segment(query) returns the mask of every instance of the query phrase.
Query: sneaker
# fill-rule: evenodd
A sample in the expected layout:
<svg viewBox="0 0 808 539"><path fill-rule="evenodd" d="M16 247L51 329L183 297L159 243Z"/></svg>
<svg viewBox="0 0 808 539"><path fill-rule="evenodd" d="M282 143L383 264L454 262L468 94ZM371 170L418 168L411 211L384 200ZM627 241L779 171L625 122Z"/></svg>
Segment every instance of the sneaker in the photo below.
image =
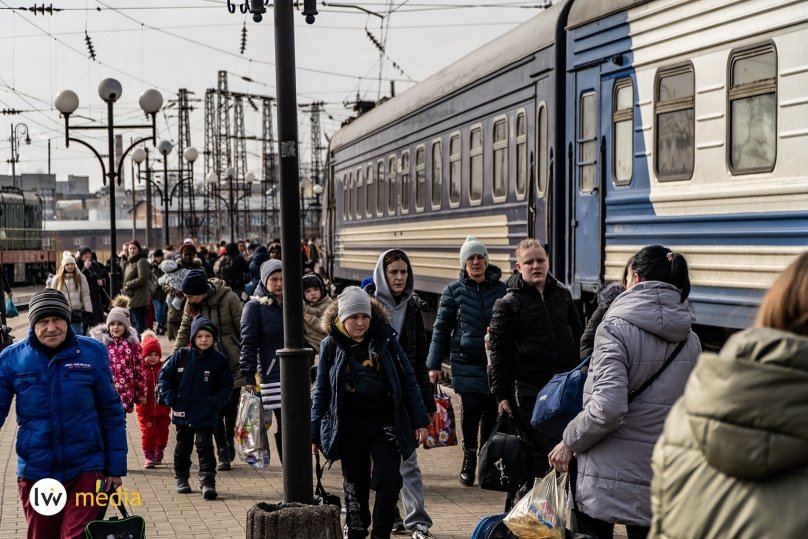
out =
<svg viewBox="0 0 808 539"><path fill-rule="evenodd" d="M436 537L430 533L427 527L422 525L418 525L412 533L412 539L433 539Z"/></svg>
<svg viewBox="0 0 808 539"><path fill-rule="evenodd" d="M156 467L156 463L151 460L147 460L149 459L145 460L145 466L143 466L147 469L153 469Z"/></svg>

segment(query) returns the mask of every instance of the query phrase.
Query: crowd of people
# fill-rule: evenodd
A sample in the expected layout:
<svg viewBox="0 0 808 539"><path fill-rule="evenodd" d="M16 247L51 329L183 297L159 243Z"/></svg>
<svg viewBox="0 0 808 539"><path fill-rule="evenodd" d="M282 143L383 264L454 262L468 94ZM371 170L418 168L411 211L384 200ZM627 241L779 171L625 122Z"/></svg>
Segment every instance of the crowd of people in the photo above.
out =
<svg viewBox="0 0 808 539"><path fill-rule="evenodd" d="M341 463L346 511L345 536L350 539L389 537L392 532L405 532L415 539L434 537L416 448L424 444L436 409L434 390L448 358L454 391L459 395L462 462L457 478L463 486L474 486L478 456L501 414L510 414L526 448L528 487L551 468L570 473L571 528L582 537L611 538L615 524L625 524L630 537L718 537L728 529L758 530L764 536L776 523L753 516L799 500L803 485L805 424L799 383L808 368L808 254L799 257L765 296L755 328L735 335L720 354L701 354L701 343L694 332L687 261L679 252L659 245L644 247L627 261L622 283L608 283L598 296L600 303L585 325L570 291L551 274L549 255L541 242L527 238L517 245L514 270L506 272L490 262L488 248L471 235L460 247L459 278L442 291L430 339L423 317L429 305L417 295L413 267L406 252L396 248L381 253L371 277L334 297L333 285L319 271L319 253L314 243L301 244L303 298L284 298L280 245L242 242L200 248L193 240L149 252L134 240L121 251L120 290L109 290L110 268L100 265L90 247L64 253L56 275L29 302L30 335L0 355L0 425L6 419L13 396L17 396L19 492L32 537L79 536L93 511L69 505L59 516L45 517L32 510L27 495L35 482L48 476L62 482L69 494L94 490L96 478L117 489L126 473L126 413L137 413L146 469L164 464L170 422L175 425L174 475L177 493L191 493L191 453L197 448L199 489L205 501L217 498L216 474L235 465L234 426L241 391L259 392L266 415L274 416L276 453L282 463L280 366L277 353L284 345L283 302L302 301L306 342L316 353L312 365L312 452ZM570 370L589 357L583 407L558 439L531 425L531 415L540 390L553 376ZM800 516L788 529L803 530L808 524ZM170 353L163 354L160 335L172 341ZM61 448L47 442L61 435ZM712 503L715 512L698 512Z"/></svg>

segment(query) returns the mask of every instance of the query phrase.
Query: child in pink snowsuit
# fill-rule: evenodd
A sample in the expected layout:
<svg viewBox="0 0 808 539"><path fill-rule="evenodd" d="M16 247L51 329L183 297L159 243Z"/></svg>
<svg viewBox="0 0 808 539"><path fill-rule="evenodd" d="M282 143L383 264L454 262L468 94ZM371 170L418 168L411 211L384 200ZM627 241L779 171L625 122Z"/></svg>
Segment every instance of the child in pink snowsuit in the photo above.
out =
<svg viewBox="0 0 808 539"><path fill-rule="evenodd" d="M142 447L145 459L145 468L150 469L162 463L169 433L170 417L170 407L157 403L157 388L159 372L163 364L161 359L162 353L160 342L152 331L146 330L142 336L141 348L147 384L147 398L145 403L135 405L142 437Z"/></svg>

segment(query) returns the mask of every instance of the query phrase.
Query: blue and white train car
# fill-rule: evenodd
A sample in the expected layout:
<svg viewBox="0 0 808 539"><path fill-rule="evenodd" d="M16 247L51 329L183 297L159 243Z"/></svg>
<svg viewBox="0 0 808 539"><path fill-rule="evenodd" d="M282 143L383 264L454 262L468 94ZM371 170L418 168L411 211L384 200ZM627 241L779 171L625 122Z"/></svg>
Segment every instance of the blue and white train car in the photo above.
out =
<svg viewBox="0 0 808 539"><path fill-rule="evenodd" d="M329 179L326 186L326 226L324 232L331 274L341 281L356 282L371 274L380 253L392 247L404 249L412 259L417 289L432 299L460 274L459 249L467 235L475 235L489 247L491 261L508 273L516 244L530 235L547 240L553 233L564 238L563 217L567 190L554 187L564 182L563 129L564 33L569 2L563 1L546 10L510 32L475 51L401 94L369 111L335 133L329 147Z"/></svg>
<svg viewBox="0 0 808 539"><path fill-rule="evenodd" d="M576 0L570 10L567 29L566 92L567 107L566 144L570 173L571 229L564 251L569 255L565 279L577 296L585 299L605 281L618 279L628 258L644 245L660 243L683 253L689 262L693 287L691 299L699 324L721 328L741 328L750 324L763 293L782 269L808 246L808 168L804 165L808 138L808 10L805 1L654 0Z"/></svg>

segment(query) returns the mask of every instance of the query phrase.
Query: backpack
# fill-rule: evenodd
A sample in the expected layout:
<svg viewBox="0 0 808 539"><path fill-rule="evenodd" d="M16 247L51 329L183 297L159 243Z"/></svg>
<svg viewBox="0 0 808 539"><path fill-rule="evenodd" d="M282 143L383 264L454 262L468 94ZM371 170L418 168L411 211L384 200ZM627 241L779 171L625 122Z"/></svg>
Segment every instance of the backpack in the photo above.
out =
<svg viewBox="0 0 808 539"><path fill-rule="evenodd" d="M230 255L226 255L223 259L219 267L219 272L222 278L229 287L236 289L244 289L244 273L238 269L234 259Z"/></svg>
<svg viewBox="0 0 808 539"><path fill-rule="evenodd" d="M152 298L155 298L159 291L160 291L159 278L153 270L150 275L148 286L149 286L149 293Z"/></svg>
<svg viewBox="0 0 808 539"><path fill-rule="evenodd" d="M509 513L505 512L485 517L479 521L471 535L471 539L510 539L516 537L507 527L503 521L505 516Z"/></svg>

